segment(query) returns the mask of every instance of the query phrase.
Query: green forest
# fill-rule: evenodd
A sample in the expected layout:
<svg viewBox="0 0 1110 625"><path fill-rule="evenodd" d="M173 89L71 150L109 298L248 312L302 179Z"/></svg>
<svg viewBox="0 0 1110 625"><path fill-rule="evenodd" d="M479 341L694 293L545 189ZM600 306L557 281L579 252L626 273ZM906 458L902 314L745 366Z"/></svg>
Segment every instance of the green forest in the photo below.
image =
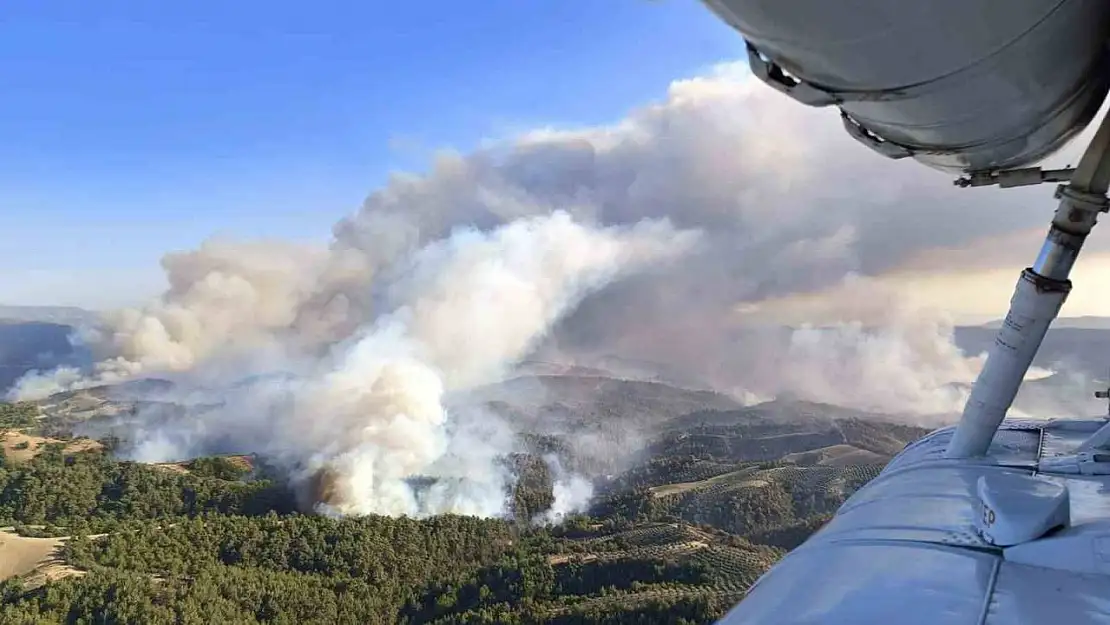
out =
<svg viewBox="0 0 1110 625"><path fill-rule="evenodd" d="M507 504L510 518L491 519L446 515L420 519L373 516L338 518L299 513L292 491L261 463L237 457L208 457L169 467L121 461L104 448L76 451L62 443L39 443L33 455L0 460L0 536L59 537L53 561L65 573L49 576L26 574L0 582L0 624L81 623L403 623L407 624L496 623L711 623L721 616L767 568L822 525L845 496L875 475L879 467L798 466L778 461L749 461L732 450L721 454L717 430L710 445L687 439L677 454L652 456L599 487L592 510L552 526L533 521L552 504L551 475L538 455L522 454L506 459L519 478ZM21 406L0 405L5 428L33 432L34 413Z"/></svg>
<svg viewBox="0 0 1110 625"><path fill-rule="evenodd" d="M241 467L218 457L191 461L188 473L115 460L98 450L63 456L59 445L48 445L31 461L0 467L0 523L29 536L70 535L61 551L65 562L87 573L32 588L13 578L0 586L0 623L561 623L710 622L726 607L718 590L727 580L703 561L646 554L630 557L620 540L607 545L598 540L620 526L613 522L605 530L582 518L554 528L449 515L422 520L373 516L338 519L294 513L291 495L279 484L266 480L246 480ZM590 528L577 539L570 537L575 527Z"/></svg>

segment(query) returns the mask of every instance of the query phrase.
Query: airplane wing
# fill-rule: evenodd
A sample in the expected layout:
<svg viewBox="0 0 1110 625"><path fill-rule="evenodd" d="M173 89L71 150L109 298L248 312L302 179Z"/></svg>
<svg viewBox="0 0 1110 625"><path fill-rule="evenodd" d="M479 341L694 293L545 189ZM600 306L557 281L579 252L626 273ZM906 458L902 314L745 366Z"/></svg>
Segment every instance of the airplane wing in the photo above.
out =
<svg viewBox="0 0 1110 625"><path fill-rule="evenodd" d="M955 428L944 428L908 446L880 475L854 494L823 529L773 567L749 591L749 595L720 622L729 625L795 624L1004 625L1049 624L1090 625L1110 623L1110 474L1110 454L1097 461L1080 461L1077 450L1105 421L1006 421L999 430L986 457L974 461L954 460L944 457Z"/></svg>
<svg viewBox="0 0 1110 625"><path fill-rule="evenodd" d="M704 4L745 38L753 73L770 86L809 106L838 106L847 132L869 147L891 158L910 157L937 169L971 171L1012 169L1039 160L1060 148L1095 116L1110 86L1106 41L1110 30L1110 3L1098 0L705 0Z"/></svg>
<svg viewBox="0 0 1110 625"><path fill-rule="evenodd" d="M753 75L803 105L838 107L846 130L867 147L891 159L911 158L939 170L967 174L960 186L1016 186L1058 181L1058 206L1037 262L1021 273L1008 314L957 426L941 429L908 446L880 475L848 499L828 524L767 572L721 622L730 625L898 624L903 625L1110 625L1110 419L1021 421L1005 418L1026 370L1072 286L1067 277L1099 215L1110 207L1110 122L1104 119L1076 169L1045 171L1029 166L1061 148L1094 119L1110 88L1110 2L1098 0L703 0L709 9L743 35Z"/></svg>

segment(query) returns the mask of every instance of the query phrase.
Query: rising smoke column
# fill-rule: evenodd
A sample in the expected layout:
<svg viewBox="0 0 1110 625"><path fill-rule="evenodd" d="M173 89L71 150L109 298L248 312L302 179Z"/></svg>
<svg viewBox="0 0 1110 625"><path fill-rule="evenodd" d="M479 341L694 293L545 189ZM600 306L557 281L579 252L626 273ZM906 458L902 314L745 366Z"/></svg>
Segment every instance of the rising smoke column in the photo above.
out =
<svg viewBox="0 0 1110 625"><path fill-rule="evenodd" d="M514 449L510 430L488 413L448 414L443 398L450 394L496 381L581 299L624 273L679 256L696 243L695 233L675 231L666 221L644 222L633 227L591 228L574 221L566 212L523 218L487 232L462 228L413 252L379 274L376 305L385 311L337 344L304 374L251 386L246 405L238 402L140 442L134 454L146 460L168 452L167 436L204 449L208 431L224 439L234 430L233 438L294 471L324 512L340 514L369 513L421 515L446 512L492 515L503 511L508 477L497 460ZM427 492L417 493L407 480L416 476L435 480ZM177 454L189 455L191 449L176 449Z"/></svg>
<svg viewBox="0 0 1110 625"><path fill-rule="evenodd" d="M296 346L288 331L306 301L314 292L329 259L325 250L279 241L237 242L211 240L192 251L169 253L161 260L169 286L162 296L142 309L124 309L105 312L100 326L79 328L74 339L91 350L96 362L92 376L82 376L70 367L23 378L11 394L17 399L36 399L63 390L121 381L144 374L193 371L211 366L215 356L224 364L236 357L252 361L265 360ZM254 368L248 363L234 363L239 367Z"/></svg>
<svg viewBox="0 0 1110 625"><path fill-rule="evenodd" d="M369 198L360 213L336 227L336 246L364 250L377 232L390 227L401 207L418 205L424 208L408 222L406 245L450 228L457 220L489 225L560 205L582 219L603 224L630 224L645 218L668 217L678 226L703 230L702 244L679 262L649 268L590 297L555 329L551 351L572 359L601 359L612 353L684 370L714 386L767 397L789 391L811 399L920 414L957 409L963 400L954 387L971 381L979 363L964 357L952 344L951 319L941 311L921 309L901 300L880 315L862 314L808 320L827 327L815 341L812 329L797 327L789 337L770 340L760 327L748 328L737 307L823 291L862 276L852 288L857 301L892 301L885 284L873 279L923 263L934 276L968 268L967 258L946 253L952 248L975 246L975 267L1010 266L1016 244L990 245L1041 228L1044 199L1025 189L1003 196L951 188L944 176L913 163L887 161L858 145L845 134L833 114L795 105L730 66L701 77L674 82L664 101L637 110L617 124L593 128L536 131L473 154L443 154L426 176L400 176ZM836 359L850 358L853 383L846 386ZM794 374L790 362L800 357L809 363L804 376Z"/></svg>
<svg viewBox="0 0 1110 625"><path fill-rule="evenodd" d="M922 261L934 275L966 268L968 258L943 251L975 245L977 267L1010 266L1015 245L991 246L991 242L1042 227L1044 198L1027 189L1007 190L1006 195L951 188L944 176L913 163L887 161L854 143L830 112L794 105L729 64L705 75L672 83L664 100L638 109L613 125L569 130L542 129L465 154L442 152L424 175L398 174L369 196L360 211L336 225L334 240L326 251L279 252L275 274L288 275L288 282L257 284L259 263L239 263L234 253L203 248L166 265L173 287L156 307L124 313L88 342L117 357L102 366L130 373L192 366L218 346L240 343L249 355L265 348L321 354L380 314L381 287L415 251L466 224L484 232L520 218L566 211L580 222L600 226L634 225L644 219L668 219L679 228L702 230L702 244L679 262L653 266L590 297L556 328L553 341L570 357L615 352L684 368L721 386L740 387L751 368L735 364L735 342L721 339L736 328L738 305L826 290L851 275L878 277ZM777 358L785 347L769 345L758 360Z"/></svg>
<svg viewBox="0 0 1110 625"><path fill-rule="evenodd" d="M502 508L505 476L495 469L495 456L510 449L477 450L484 461L479 468L462 460L472 454L452 454L443 394L497 381L507 368L525 355L553 324L585 296L623 272L682 253L694 242L691 233L676 233L667 223L649 222L630 229L591 230L576 223L564 212L549 216L521 219L487 233L465 229L423 248L396 273L396 281L389 284L384 299L391 310L337 351L332 369L305 387L305 392L297 398L295 415L327 414L329 432L309 442L309 450L330 449L321 465L337 474L328 504L340 513L423 513L448 511L472 514L494 514ZM420 507L403 480L416 474L439 478L446 490L433 493L430 507Z"/></svg>
<svg viewBox="0 0 1110 625"><path fill-rule="evenodd" d="M1019 188L1000 194L951 189L944 177L915 164L885 161L845 136L834 114L794 105L729 65L703 76L674 82L664 98L609 126L577 129L542 129L465 154L443 152L423 175L399 174L369 196L360 211L339 223L326 250L273 243L214 243L166 259L170 290L148 308L118 312L84 340L103 359L92 382L171 371L217 382L233 371L238 378L281 371L282 377L259 381L201 420L152 432L136 454L201 451L215 439L247 442L315 478L330 505L340 511L490 510L484 498L501 484L497 471L477 471L505 447L503 428L481 414L449 414L442 408L452 393L494 379L502 369L542 343L574 359L621 354L678 367L719 387L764 397L786 393L863 407L925 413L954 403L951 386L975 374L967 359L952 346L950 324L941 316L901 303L870 320L857 310L829 326L769 330L747 324L737 310L774 301L793 311L799 296L824 293L853 276L864 277L852 301L881 300L877 279L927 258L933 274L962 269L967 260L930 252L996 240L1042 226L1044 197ZM416 501L401 474L421 472L441 477L442 490ZM1011 262L983 245L977 263ZM676 231L701 231L695 247ZM486 448L457 441L490 440Z"/></svg>

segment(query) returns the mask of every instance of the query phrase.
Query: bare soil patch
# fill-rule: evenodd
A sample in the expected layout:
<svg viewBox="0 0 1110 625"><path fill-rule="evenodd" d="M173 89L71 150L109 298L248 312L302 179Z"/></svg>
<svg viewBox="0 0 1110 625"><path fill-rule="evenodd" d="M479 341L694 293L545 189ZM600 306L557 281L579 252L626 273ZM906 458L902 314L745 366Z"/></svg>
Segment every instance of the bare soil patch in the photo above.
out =
<svg viewBox="0 0 1110 625"><path fill-rule="evenodd" d="M23 462L31 459L38 455L47 444L56 443L65 444L63 454L72 454L90 450L98 450L104 448L101 443L92 439L83 438L66 441L33 435L20 430L0 430L0 448L8 459L14 462Z"/></svg>

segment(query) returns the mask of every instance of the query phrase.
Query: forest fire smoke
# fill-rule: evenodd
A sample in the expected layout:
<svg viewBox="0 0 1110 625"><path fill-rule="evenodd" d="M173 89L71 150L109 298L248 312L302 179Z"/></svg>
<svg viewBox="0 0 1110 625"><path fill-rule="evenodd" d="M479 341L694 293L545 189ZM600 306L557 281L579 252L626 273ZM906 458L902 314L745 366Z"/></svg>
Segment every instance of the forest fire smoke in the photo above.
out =
<svg viewBox="0 0 1110 625"><path fill-rule="evenodd" d="M507 476L497 458L514 450L513 426L476 407L447 408L451 397L497 379L534 349L551 348L572 359L624 354L681 368L715 386L766 396L791 393L852 406L925 414L959 403L952 384L969 382L977 365L952 345L950 325L939 315L899 305L872 319L858 309L821 332L806 326L784 334L746 325L737 305L774 303L797 311L797 298L863 276L856 289L878 294L869 278L901 270L931 250L1004 236L1040 223L1039 212L1015 210L1013 194L999 200L953 192L931 171L885 163L853 143L821 112L790 105L732 65L671 85L666 98L610 126L564 131L543 129L466 154L441 153L425 175L396 175L353 215L337 224L327 249L276 242L214 242L164 259L169 289L149 307L112 313L81 338L99 359L94 372L76 381L71 370L28 377L16 392L25 396L145 375L175 374L212 384L251 380L220 396L222 408L138 434L133 456L146 459L201 452L219 442L270 456L291 469L325 512L407 514L450 512L489 515L503 511ZM558 486L570 501L589 486L574 480ZM435 482L419 493L408 480L423 476ZM943 255L933 255L929 271L944 273ZM964 226L957 234L942 226L958 216ZM889 168L870 176L873 163Z"/></svg>

